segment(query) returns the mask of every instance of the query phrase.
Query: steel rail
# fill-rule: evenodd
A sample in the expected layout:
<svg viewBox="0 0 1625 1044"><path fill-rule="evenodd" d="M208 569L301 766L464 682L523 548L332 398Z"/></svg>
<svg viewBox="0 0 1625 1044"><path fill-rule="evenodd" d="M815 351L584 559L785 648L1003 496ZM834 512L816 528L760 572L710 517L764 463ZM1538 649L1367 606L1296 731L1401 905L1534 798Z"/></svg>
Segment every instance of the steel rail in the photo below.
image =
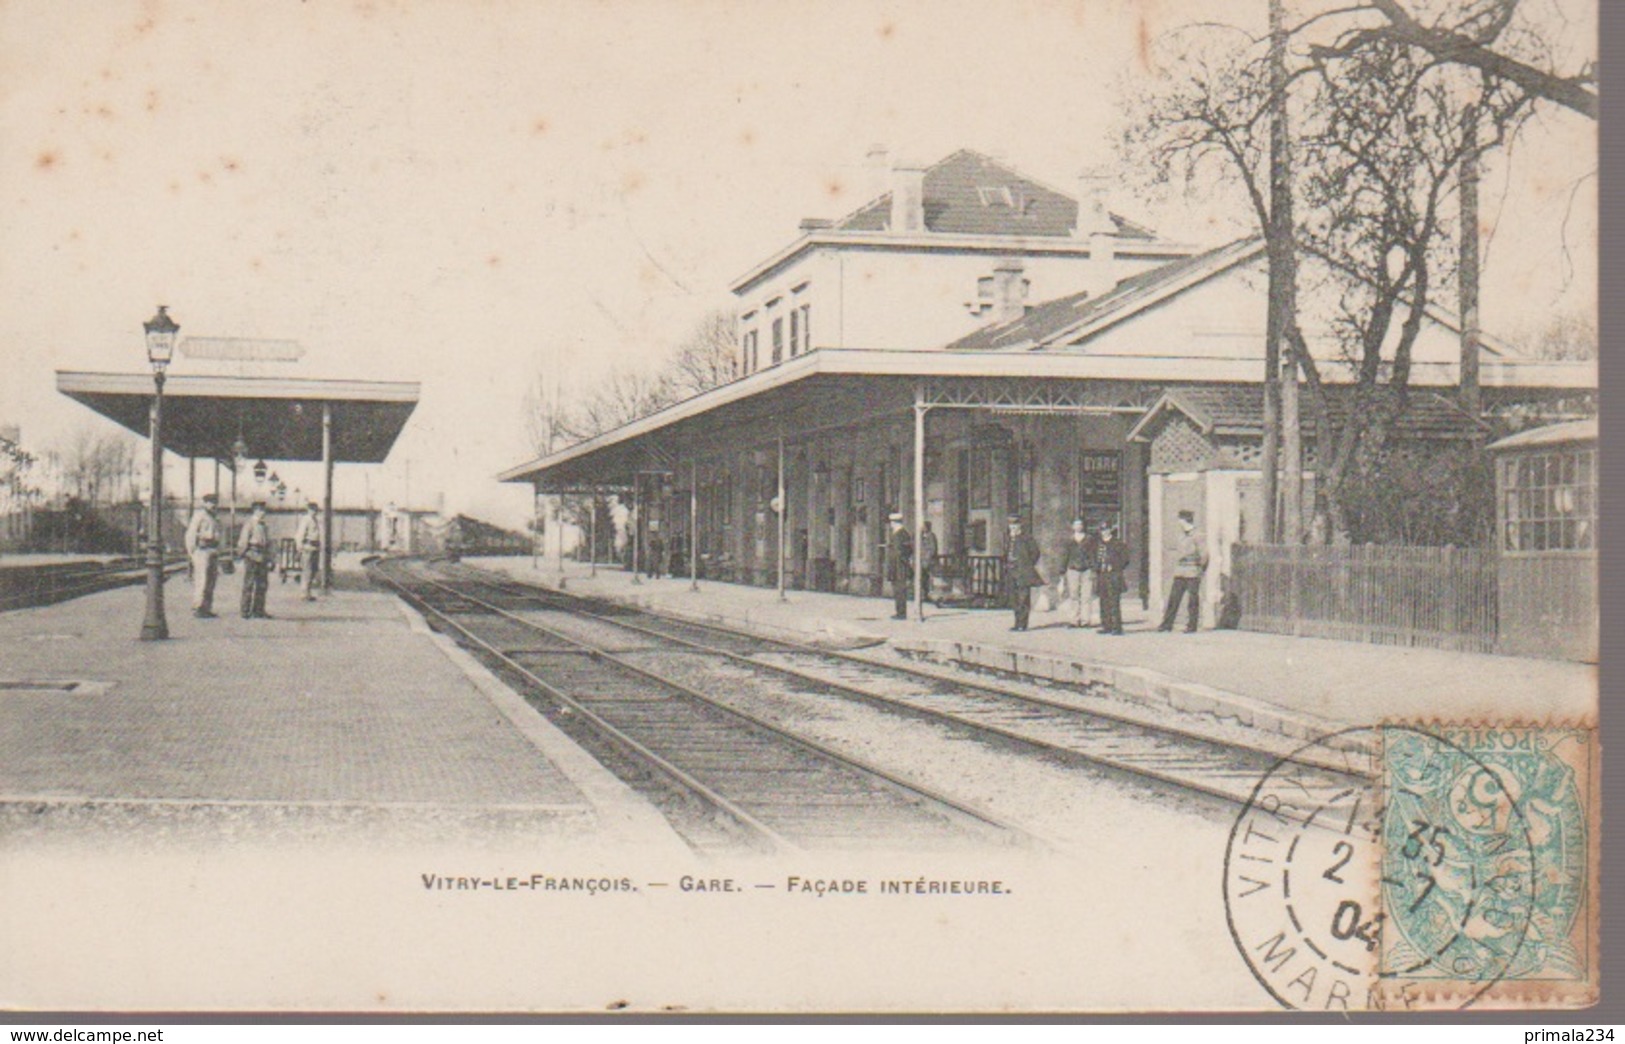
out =
<svg viewBox="0 0 1625 1044"><path fill-rule="evenodd" d="M629 750L661 772L779 849L795 852L801 848L715 790L644 745L577 700L546 681L502 651L484 640L396 580L379 570L374 570L377 577L422 611L433 616L555 700L583 718L609 738Z"/></svg>
<svg viewBox="0 0 1625 1044"><path fill-rule="evenodd" d="M586 651L593 658L608 661L628 671L680 692L712 708L743 721L748 725L828 759L883 781L909 798L924 798L1002 835L1019 838L1031 844L1038 840L1025 831L975 807L903 778L889 771L796 734L756 716L721 702L681 682L624 660L612 653L523 617L503 608L451 588L439 581L420 575L419 579L454 596L485 608L530 629ZM701 651L727 653L700 647Z"/></svg>
<svg viewBox="0 0 1625 1044"><path fill-rule="evenodd" d="M1034 846L1041 843L1032 834L983 811L859 759L802 737L766 720L730 706L677 680L628 662L617 655L523 617L428 577L419 575L416 579L528 629L582 650L593 659L614 664L623 670L683 694L693 701L736 720L778 742L785 743L885 784L911 803L920 804L920 798L925 798L926 807L938 807L1004 837L1014 837ZM505 660L510 659L484 642L478 644ZM528 678L535 678L534 673L519 667ZM544 687L555 694L557 689L543 682ZM786 841L785 846L795 850L795 843Z"/></svg>
<svg viewBox="0 0 1625 1044"><path fill-rule="evenodd" d="M1058 754L1225 800L1234 804L1246 804L1251 793L1234 792L1152 767L1090 753L996 725L866 690L851 682L833 679L785 665L771 662L574 607L588 600L518 583L526 592L515 596L573 604L569 610L603 623L727 658L743 665L772 671L849 694L870 703L988 733L1053 754ZM1282 755L1206 736L1193 731L1139 721L1038 696L896 664L883 664L866 658L783 639L760 636L708 624L670 618L648 610L635 610L683 627L690 627L785 648L799 653L836 659L873 671L888 672L959 687L987 697L1022 703L1065 715L1076 721L1099 721L1247 757L1266 759L1266 766L1281 759ZM1302 763L1334 775L1364 781L1362 774L1315 759L1300 759ZM499 588L511 582L480 577L480 581Z"/></svg>

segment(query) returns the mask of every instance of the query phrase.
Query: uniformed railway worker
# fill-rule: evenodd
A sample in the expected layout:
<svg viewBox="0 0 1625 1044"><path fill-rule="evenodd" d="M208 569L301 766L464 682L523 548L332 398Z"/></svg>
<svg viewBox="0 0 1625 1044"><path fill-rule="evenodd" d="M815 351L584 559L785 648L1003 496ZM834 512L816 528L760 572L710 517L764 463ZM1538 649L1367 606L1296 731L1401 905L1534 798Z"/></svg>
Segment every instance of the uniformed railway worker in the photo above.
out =
<svg viewBox="0 0 1625 1044"><path fill-rule="evenodd" d="M892 512L889 517L891 528L888 544L888 570L893 587L894 601L894 619L906 619L908 599L911 592L914 546L912 535L904 524L904 515L900 512Z"/></svg>
<svg viewBox="0 0 1625 1044"><path fill-rule="evenodd" d="M1024 631L1028 629L1033 589L1045 583L1037 568L1040 557L1039 549L1031 536L1024 533L1021 517L1017 514L1008 517L1009 531L1004 564L1007 596L1014 613L1013 631Z"/></svg>
<svg viewBox="0 0 1625 1044"><path fill-rule="evenodd" d="M266 505L264 501L254 501L249 519L244 524L238 539L237 552L243 563L243 582L240 609L244 619L269 619L265 606L269 571L273 552L265 515Z"/></svg>
<svg viewBox="0 0 1625 1044"><path fill-rule="evenodd" d="M1130 561L1130 551L1126 544L1117 538L1115 526L1109 522L1101 524L1100 538L1096 546L1095 561L1096 590L1100 601L1101 621L1100 634L1124 635L1121 612L1120 599L1126 587L1125 573Z"/></svg>
<svg viewBox="0 0 1625 1044"><path fill-rule="evenodd" d="M930 521L923 521L919 543L919 551L921 558L921 574L922 598L926 601L932 600L933 580L932 574L937 565L939 550L938 540Z"/></svg>
<svg viewBox="0 0 1625 1044"><path fill-rule="evenodd" d="M186 550L190 559L193 591L192 605L194 616L200 618L215 618L212 603L218 572L218 555L222 527L216 515L218 496L211 493L203 496L201 505L194 512L188 524L184 540Z"/></svg>

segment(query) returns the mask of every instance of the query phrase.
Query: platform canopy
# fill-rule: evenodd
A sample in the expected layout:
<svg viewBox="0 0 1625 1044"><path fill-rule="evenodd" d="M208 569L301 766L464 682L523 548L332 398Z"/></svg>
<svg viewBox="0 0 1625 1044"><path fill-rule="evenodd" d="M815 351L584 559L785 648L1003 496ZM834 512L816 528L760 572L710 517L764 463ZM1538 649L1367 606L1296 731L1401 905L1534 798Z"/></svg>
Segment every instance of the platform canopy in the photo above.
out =
<svg viewBox="0 0 1625 1044"><path fill-rule="evenodd" d="M171 374L164 385L163 448L184 457L230 460L234 443L241 437L248 457L274 461L323 461L323 407L331 414L333 463L382 463L418 403L419 383ZM123 374L57 371L57 390L145 438L148 434L148 417L155 383L151 373Z"/></svg>

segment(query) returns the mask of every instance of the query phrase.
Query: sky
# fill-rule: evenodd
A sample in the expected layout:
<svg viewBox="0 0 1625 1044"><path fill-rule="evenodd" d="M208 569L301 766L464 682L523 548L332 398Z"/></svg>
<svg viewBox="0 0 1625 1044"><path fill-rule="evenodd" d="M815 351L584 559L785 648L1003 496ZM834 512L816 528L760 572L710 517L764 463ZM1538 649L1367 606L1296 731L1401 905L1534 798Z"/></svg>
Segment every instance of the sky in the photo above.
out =
<svg viewBox="0 0 1625 1044"><path fill-rule="evenodd" d="M163 302L187 335L295 339L306 349L297 375L422 381L422 401L386 465L339 468L337 501L427 504L516 525L530 512L527 488L496 484L495 473L534 457L523 418L526 393L545 369L568 394L614 366L650 365L710 310L729 305L728 283L793 240L801 217L838 217L870 199L869 146L929 164L959 148L976 148L1065 190L1082 167L1113 163L1121 99L1143 75L1147 41L1213 9L1181 0L867 0L361 0L351 3L6 0L0 4L0 353L0 423L20 424L25 446L45 450L82 425L112 425L55 392L54 370L145 371L141 323ZM1595 125L1548 108L1486 181L1486 327L1514 331L1551 312L1596 307ZM1236 232L1220 199L1145 197L1126 173L1113 209L1179 240L1208 245ZM1533 0L1586 48L1595 10L1583 0ZM317 489L314 466L285 465L289 485ZM1228 11L1262 18L1263 0L1228 0Z"/></svg>

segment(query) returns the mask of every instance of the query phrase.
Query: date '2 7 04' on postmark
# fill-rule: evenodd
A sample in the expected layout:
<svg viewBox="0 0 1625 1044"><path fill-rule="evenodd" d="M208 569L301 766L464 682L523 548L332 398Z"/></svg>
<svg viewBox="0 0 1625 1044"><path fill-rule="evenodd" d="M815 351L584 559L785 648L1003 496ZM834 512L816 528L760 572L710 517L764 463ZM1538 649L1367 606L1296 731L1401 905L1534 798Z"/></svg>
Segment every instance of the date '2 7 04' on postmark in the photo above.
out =
<svg viewBox="0 0 1625 1044"><path fill-rule="evenodd" d="M1330 734L1283 759L1261 778L1231 831L1224 867L1224 896L1231 935L1254 978L1284 1007L1313 1010L1585 1005L1595 1000L1596 964L1594 788L1598 753L1594 730L1583 728L1388 725Z"/></svg>

